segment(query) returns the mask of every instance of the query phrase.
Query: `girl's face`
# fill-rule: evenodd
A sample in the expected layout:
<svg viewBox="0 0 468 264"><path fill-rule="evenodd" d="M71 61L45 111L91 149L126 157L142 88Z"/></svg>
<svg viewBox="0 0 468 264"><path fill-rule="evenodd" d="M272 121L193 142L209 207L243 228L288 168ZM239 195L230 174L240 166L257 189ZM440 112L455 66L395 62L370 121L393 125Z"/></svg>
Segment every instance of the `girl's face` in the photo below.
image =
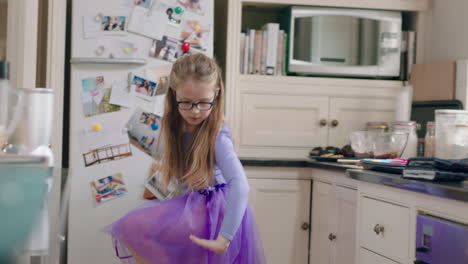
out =
<svg viewBox="0 0 468 264"><path fill-rule="evenodd" d="M176 92L176 100L179 102L188 102L197 103L202 102L209 103L213 102L215 95L215 91L212 84L195 81L189 78L183 83L178 88ZM196 106L192 106L191 110L184 110L178 107L178 111L186 122L188 132L193 131L196 126L200 124L211 114L212 108L208 110L199 110Z"/></svg>

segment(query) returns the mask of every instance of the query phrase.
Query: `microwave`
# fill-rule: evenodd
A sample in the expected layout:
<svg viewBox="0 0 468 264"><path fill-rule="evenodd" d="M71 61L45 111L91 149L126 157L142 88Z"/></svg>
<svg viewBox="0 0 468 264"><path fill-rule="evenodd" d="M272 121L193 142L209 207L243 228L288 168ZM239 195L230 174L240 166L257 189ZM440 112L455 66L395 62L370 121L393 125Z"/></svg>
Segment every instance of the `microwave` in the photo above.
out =
<svg viewBox="0 0 468 264"><path fill-rule="evenodd" d="M402 26L402 12L356 9L312 7L294 7L289 8L286 18L288 24L289 37L288 74L349 77L386 78L398 78L400 73Z"/></svg>

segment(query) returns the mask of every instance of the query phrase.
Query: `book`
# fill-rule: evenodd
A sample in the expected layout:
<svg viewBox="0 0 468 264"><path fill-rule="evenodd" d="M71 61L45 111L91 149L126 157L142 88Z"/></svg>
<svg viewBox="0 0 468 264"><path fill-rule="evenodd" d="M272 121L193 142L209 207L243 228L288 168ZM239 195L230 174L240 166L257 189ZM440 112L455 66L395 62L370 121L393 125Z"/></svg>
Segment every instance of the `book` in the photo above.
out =
<svg viewBox="0 0 468 264"><path fill-rule="evenodd" d="M278 40L279 24L277 23L266 23L262 28L262 29L267 31L267 35L266 68L266 74L269 75L274 75L276 71L277 50Z"/></svg>
<svg viewBox="0 0 468 264"><path fill-rule="evenodd" d="M263 37L262 31L258 30L256 30L255 35L254 45L253 56L253 74L260 74L261 66L261 55L262 41L262 35Z"/></svg>
<svg viewBox="0 0 468 264"><path fill-rule="evenodd" d="M243 50L243 74L248 74L248 70L249 56L249 50L250 36L247 34L245 34L245 38Z"/></svg>
<svg viewBox="0 0 468 264"><path fill-rule="evenodd" d="M244 62L245 45L246 37L245 33L241 33L240 38L240 51L239 66L239 70L240 74L244 74L245 73Z"/></svg>
<svg viewBox="0 0 468 264"><path fill-rule="evenodd" d="M249 29L249 43L248 54L249 52L248 59L248 74L252 74L253 72L253 59L255 40L255 34L256 30L252 29Z"/></svg>
<svg viewBox="0 0 468 264"><path fill-rule="evenodd" d="M277 54L277 59L276 70L275 75L282 75L283 68L282 66L284 62L284 34L285 34L284 30L280 30L278 35Z"/></svg>
<svg viewBox="0 0 468 264"><path fill-rule="evenodd" d="M267 49L268 37L267 39L268 34L267 31L263 30L262 33L262 39L261 58L261 65L260 74L264 75L265 73L266 75L266 65Z"/></svg>

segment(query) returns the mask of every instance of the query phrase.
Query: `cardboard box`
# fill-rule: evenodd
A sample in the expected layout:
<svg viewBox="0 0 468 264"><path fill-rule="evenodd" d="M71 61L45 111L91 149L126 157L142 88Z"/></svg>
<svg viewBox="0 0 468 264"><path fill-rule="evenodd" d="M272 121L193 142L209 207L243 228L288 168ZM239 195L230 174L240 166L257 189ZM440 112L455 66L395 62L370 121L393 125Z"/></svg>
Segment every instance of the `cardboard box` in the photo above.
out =
<svg viewBox="0 0 468 264"><path fill-rule="evenodd" d="M411 71L411 78L410 82L413 86L413 101L451 100L455 99L456 68L456 63L452 61L448 62L427 63L421 64L414 64Z"/></svg>

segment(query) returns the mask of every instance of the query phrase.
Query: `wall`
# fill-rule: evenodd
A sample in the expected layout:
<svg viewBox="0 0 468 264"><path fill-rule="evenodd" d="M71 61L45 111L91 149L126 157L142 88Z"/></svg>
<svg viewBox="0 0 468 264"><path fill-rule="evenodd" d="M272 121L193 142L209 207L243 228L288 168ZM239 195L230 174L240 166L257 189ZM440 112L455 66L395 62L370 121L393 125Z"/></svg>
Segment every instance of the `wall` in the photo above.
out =
<svg viewBox="0 0 468 264"><path fill-rule="evenodd" d="M4 60L6 55L6 37L7 27L6 29L7 21L7 2L2 0L0 0L0 60Z"/></svg>
<svg viewBox="0 0 468 264"><path fill-rule="evenodd" d="M425 62L454 61L458 59L468 58L468 16L465 15L468 13L468 0L432 0L430 9L431 9L432 14L427 21L427 32L425 42Z"/></svg>

